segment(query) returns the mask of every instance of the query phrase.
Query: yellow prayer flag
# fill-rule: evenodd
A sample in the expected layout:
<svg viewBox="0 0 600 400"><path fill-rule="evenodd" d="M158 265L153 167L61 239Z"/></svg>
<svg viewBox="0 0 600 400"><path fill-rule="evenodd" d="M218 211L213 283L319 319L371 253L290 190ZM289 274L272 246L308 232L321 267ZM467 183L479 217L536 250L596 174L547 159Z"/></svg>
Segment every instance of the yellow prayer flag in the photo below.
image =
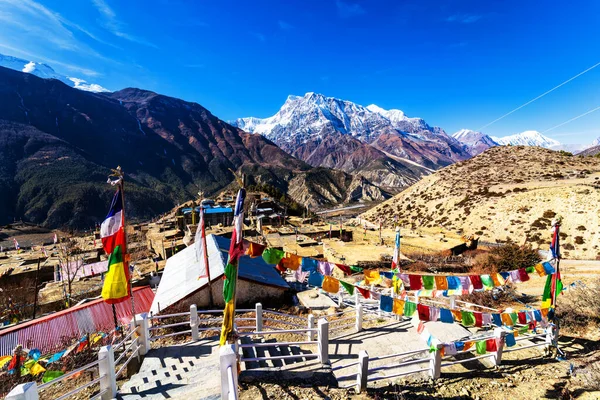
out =
<svg viewBox="0 0 600 400"><path fill-rule="evenodd" d="M513 325L513 321L509 313L502 313L501 315L501 319L504 325L508 326L512 326Z"/></svg>
<svg viewBox="0 0 600 400"><path fill-rule="evenodd" d="M464 347L463 351L465 351L465 352L472 347L473 347L473 342L466 342L464 343Z"/></svg>
<svg viewBox="0 0 600 400"><path fill-rule="evenodd" d="M462 312L460 310L456 310L452 309L449 311L451 311L454 317L455 321L459 322L462 321Z"/></svg>
<svg viewBox="0 0 600 400"><path fill-rule="evenodd" d="M281 263L285 268L296 271L300 266L301 262L301 257L298 256L294 254L288 253L287 253L285 257L281 261Z"/></svg>
<svg viewBox="0 0 600 400"><path fill-rule="evenodd" d="M447 290L448 288L448 284L446 276L435 276L435 282L437 290Z"/></svg>
<svg viewBox="0 0 600 400"><path fill-rule="evenodd" d="M34 376L42 373L46 371L46 369L36 362L30 369L30 370L31 375L35 375Z"/></svg>
<svg viewBox="0 0 600 400"><path fill-rule="evenodd" d="M491 275L494 285L495 286L503 286L505 283L505 281L503 277L498 273Z"/></svg>
<svg viewBox="0 0 600 400"><path fill-rule="evenodd" d="M393 307L392 311L394 314L402 316L404 314L405 300L395 299L393 301Z"/></svg>
<svg viewBox="0 0 600 400"><path fill-rule="evenodd" d="M340 284L339 285L339 280L330 276L324 276L324 278L322 284L322 289L327 292L330 293L338 293Z"/></svg>
<svg viewBox="0 0 600 400"><path fill-rule="evenodd" d="M380 283L381 281L381 277L378 270L364 270L365 284L368 285L376 285Z"/></svg>
<svg viewBox="0 0 600 400"><path fill-rule="evenodd" d="M546 272L542 264L540 262L538 265L537 263L534 267L536 271L539 275L541 277L545 276L546 274Z"/></svg>

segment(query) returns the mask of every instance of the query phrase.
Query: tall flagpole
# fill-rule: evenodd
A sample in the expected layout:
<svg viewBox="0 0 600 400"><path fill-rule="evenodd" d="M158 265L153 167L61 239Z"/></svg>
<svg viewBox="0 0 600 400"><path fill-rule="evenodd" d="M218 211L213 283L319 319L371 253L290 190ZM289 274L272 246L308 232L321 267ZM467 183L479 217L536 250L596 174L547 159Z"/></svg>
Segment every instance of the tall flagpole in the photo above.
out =
<svg viewBox="0 0 600 400"><path fill-rule="evenodd" d="M132 313L132 317L134 321L134 325L136 325L135 305L132 288L132 274L129 267L130 256L128 252L128 236L126 226L125 210L124 189L124 174L120 166L117 166L117 168L112 170L112 174L110 176L118 177L118 187L121 193L121 199L122 215L124 238L124 249L123 260L125 269L129 275L129 293L131 301ZM113 303L113 311L115 320L115 324L117 321L115 307Z"/></svg>
<svg viewBox="0 0 600 400"><path fill-rule="evenodd" d="M209 298L209 305L211 308L214 303L212 291L210 271L207 243L206 237L205 226L205 217L204 210L202 204L202 199L200 199L199 212L199 223L202 223L201 230L203 253L204 261L206 269L208 282ZM199 196L203 198L202 192L198 192ZM194 210L192 210L192 215L194 214Z"/></svg>

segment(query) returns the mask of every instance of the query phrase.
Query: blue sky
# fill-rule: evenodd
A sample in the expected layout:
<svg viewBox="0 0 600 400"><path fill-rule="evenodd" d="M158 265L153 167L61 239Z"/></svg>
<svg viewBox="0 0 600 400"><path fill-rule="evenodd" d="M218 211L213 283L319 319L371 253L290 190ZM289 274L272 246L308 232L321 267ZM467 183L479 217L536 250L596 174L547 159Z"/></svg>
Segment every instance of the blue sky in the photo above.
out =
<svg viewBox="0 0 600 400"><path fill-rule="evenodd" d="M59 72L88 80L114 90L134 86L197 102L225 121L243 116L267 117L275 113L289 95L313 91L367 105L373 103L385 108L401 108L408 116L419 116L451 133L461 128L479 128L600 61L600 1L415 1L341 0L221 1L81 0L77 1L39 0L0 0L0 53L47 62ZM528 130L545 131L600 105L600 66L483 130L487 134L501 136ZM564 143L588 143L600 135L600 110L545 133Z"/></svg>

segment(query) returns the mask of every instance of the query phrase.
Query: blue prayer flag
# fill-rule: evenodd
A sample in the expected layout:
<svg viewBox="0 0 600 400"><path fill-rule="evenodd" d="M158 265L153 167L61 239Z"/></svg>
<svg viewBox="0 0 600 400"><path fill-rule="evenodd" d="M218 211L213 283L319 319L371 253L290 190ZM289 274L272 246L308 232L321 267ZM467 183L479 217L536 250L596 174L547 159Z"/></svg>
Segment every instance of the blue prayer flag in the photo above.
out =
<svg viewBox="0 0 600 400"><path fill-rule="evenodd" d="M543 262L542 265L547 275L550 275L555 273L556 272L553 266L548 262Z"/></svg>
<svg viewBox="0 0 600 400"><path fill-rule="evenodd" d="M515 336L514 338L514 333L508 333L505 338L505 342L507 347L511 347L515 345L516 343Z"/></svg>
<svg viewBox="0 0 600 400"><path fill-rule="evenodd" d="M502 326L501 314L495 313L491 315L493 316L492 317L494 325L498 326Z"/></svg>
<svg viewBox="0 0 600 400"><path fill-rule="evenodd" d="M461 288L461 283L459 278L454 276L448 276L447 279L448 285L448 289L451 290L455 290Z"/></svg>
<svg viewBox="0 0 600 400"><path fill-rule="evenodd" d="M303 272L313 272L317 271L318 265L318 261L314 259L306 257L303 257L301 267Z"/></svg>
<svg viewBox="0 0 600 400"><path fill-rule="evenodd" d="M317 272L314 272L309 275L308 282L308 284L312 286L321 287L324 279L323 275Z"/></svg>
<svg viewBox="0 0 600 400"><path fill-rule="evenodd" d="M440 321L446 323L452 323L454 322L454 318L452 312L448 309L441 308L440 311Z"/></svg>
<svg viewBox="0 0 600 400"><path fill-rule="evenodd" d="M389 296L381 295L380 302L380 309L383 311L388 312L392 312L393 306L393 298Z"/></svg>

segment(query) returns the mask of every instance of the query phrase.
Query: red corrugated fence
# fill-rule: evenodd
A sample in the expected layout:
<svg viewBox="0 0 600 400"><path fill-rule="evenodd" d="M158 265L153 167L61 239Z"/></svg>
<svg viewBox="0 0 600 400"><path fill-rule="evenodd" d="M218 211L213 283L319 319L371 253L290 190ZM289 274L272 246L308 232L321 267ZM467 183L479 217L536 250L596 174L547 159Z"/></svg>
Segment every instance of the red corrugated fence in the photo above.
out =
<svg viewBox="0 0 600 400"><path fill-rule="evenodd" d="M29 349L38 348L43 354L62 350L76 338L81 338L84 334L102 331L107 332L114 329L114 319L111 305L100 299L11 327L0 331L0 356L10 355L18 343ZM146 286L133 289L136 314L149 312L155 294L150 287ZM121 324L128 324L132 318L131 300L128 300L115 305L117 317Z"/></svg>

